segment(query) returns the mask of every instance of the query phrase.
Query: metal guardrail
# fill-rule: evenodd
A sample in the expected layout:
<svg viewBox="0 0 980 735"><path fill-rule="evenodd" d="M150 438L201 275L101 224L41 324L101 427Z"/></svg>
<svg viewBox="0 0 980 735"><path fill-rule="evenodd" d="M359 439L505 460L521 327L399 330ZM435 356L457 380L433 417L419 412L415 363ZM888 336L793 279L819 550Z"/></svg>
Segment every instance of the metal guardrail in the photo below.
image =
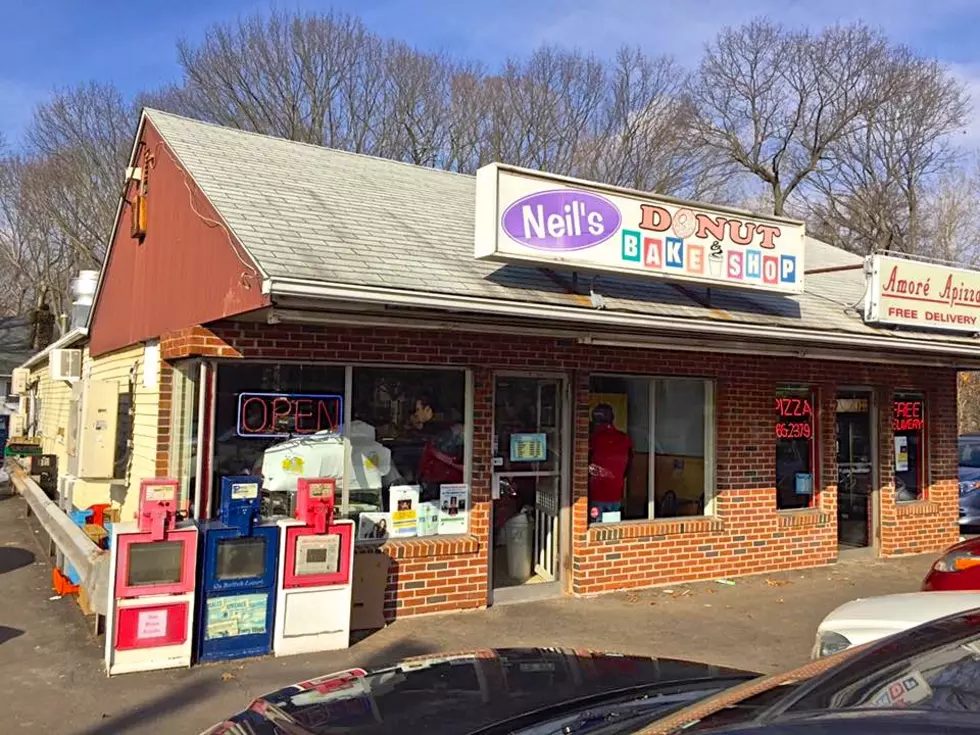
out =
<svg viewBox="0 0 980 735"><path fill-rule="evenodd" d="M77 571L92 610L98 615L105 616L107 612L110 566L110 556L108 552L98 547L44 492L19 464L9 458L5 464L13 485L17 491L26 501L52 542Z"/></svg>

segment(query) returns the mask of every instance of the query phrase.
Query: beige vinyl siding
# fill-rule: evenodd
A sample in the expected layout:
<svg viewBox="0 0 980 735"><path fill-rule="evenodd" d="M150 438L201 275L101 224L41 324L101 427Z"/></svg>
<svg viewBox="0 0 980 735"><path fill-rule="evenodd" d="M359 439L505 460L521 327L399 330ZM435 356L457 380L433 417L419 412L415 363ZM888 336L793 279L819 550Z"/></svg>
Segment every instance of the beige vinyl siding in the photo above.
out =
<svg viewBox="0 0 980 735"><path fill-rule="evenodd" d="M69 382L51 380L48 363L44 362L31 371L30 382L36 385L35 389L40 408L36 436L41 439L42 452L56 456L59 476L67 473L67 443L68 425L72 386Z"/></svg>
<svg viewBox="0 0 980 735"><path fill-rule="evenodd" d="M140 480L155 477L159 399L158 381L153 387L144 387L145 357L143 344L91 359L87 377L92 380L116 382L120 394L127 392L131 379L133 383L133 417L132 450L125 480L77 480L75 488L76 506L83 507L96 503L112 502L114 506L121 508L121 517L123 521L133 520L137 509Z"/></svg>

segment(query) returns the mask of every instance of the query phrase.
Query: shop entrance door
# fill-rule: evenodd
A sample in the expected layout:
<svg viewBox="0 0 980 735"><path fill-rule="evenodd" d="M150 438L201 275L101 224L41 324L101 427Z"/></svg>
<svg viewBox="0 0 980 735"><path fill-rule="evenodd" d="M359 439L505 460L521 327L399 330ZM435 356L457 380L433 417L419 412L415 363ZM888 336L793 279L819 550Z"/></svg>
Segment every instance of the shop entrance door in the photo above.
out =
<svg viewBox="0 0 980 735"><path fill-rule="evenodd" d="M843 548L865 548L870 546L873 533L875 474L875 450L872 394L869 390L838 391L836 414L836 434L838 477L838 532L839 546Z"/></svg>
<svg viewBox="0 0 980 735"><path fill-rule="evenodd" d="M490 567L494 602L542 597L560 593L562 528L563 508L567 508L567 452L565 447L566 427L566 380L551 376L499 375L495 377L493 469L492 481L493 517Z"/></svg>

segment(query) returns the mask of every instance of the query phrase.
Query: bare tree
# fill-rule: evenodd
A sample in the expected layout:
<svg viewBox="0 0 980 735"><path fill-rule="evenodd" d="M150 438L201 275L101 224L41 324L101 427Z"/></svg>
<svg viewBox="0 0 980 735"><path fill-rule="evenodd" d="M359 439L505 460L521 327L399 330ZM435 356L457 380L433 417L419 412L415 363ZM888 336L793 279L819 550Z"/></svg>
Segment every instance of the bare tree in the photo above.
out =
<svg viewBox="0 0 980 735"><path fill-rule="evenodd" d="M120 92L111 85L89 83L56 92L49 101L42 104L36 109L27 130L27 153L47 173L43 192L47 213L59 229L60 237L71 250L76 265L87 268L100 268L118 203L126 162L135 129L136 110L124 100Z"/></svg>
<svg viewBox="0 0 980 735"><path fill-rule="evenodd" d="M771 193L774 214L785 214L788 199L815 173L827 167L839 142L861 128L865 116L879 105L885 93L879 74L888 55L888 44L880 34L862 25L829 27L818 33L788 31L763 19L739 28L725 30L707 49L692 85L692 98L699 113L696 127L700 143L719 152L729 161L758 178Z"/></svg>
<svg viewBox="0 0 980 735"><path fill-rule="evenodd" d="M77 261L75 252L50 209L49 190L59 172L58 166L46 159L32 160L12 155L0 160L0 268L7 276L5 306L15 313L26 313L45 304L56 314L66 310L69 300L67 296L68 282Z"/></svg>
<svg viewBox="0 0 980 735"><path fill-rule="evenodd" d="M638 49L624 47L619 50L607 73L606 94L602 108L603 118L595 135L578 146L574 171L577 176L648 191L697 198L725 198L724 187L732 170L712 149L695 144L693 121L697 113L685 91L686 74L671 57L649 57Z"/></svg>
<svg viewBox="0 0 980 735"><path fill-rule="evenodd" d="M937 62L916 57L910 50L900 47L891 52L888 64L877 70L888 93L885 99L862 115L862 124L835 145L834 165L817 172L812 179L813 191L808 197L810 219L829 241L860 253L886 249L915 253L935 249L934 230L943 226L935 221L936 207L955 208L964 195L973 198L968 190L956 192L949 190L950 174L955 178L962 151L954 145L951 135L963 127L970 108L963 87ZM962 219L962 212L949 212L957 219ZM923 206L932 198L934 207ZM964 176L959 176L961 185L967 183Z"/></svg>

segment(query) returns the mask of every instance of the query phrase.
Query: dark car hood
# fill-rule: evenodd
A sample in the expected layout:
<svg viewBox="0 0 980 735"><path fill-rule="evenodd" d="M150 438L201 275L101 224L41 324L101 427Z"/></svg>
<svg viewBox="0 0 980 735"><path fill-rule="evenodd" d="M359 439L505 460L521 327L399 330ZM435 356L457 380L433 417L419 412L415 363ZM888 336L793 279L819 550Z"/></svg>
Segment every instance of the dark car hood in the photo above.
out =
<svg viewBox="0 0 980 735"><path fill-rule="evenodd" d="M712 680L735 680L753 677L753 673L683 661L560 649L490 649L473 652L408 659L390 667L368 671L357 669L337 673L281 689L254 701L250 707L208 733L247 733L257 735L276 733L324 733L341 731L359 735L371 733L416 732L434 735L469 733L526 714L568 702L628 690Z"/></svg>
<svg viewBox="0 0 980 735"><path fill-rule="evenodd" d="M980 467L967 466L963 465L959 465L958 470L958 478L959 482L968 482L980 480Z"/></svg>

